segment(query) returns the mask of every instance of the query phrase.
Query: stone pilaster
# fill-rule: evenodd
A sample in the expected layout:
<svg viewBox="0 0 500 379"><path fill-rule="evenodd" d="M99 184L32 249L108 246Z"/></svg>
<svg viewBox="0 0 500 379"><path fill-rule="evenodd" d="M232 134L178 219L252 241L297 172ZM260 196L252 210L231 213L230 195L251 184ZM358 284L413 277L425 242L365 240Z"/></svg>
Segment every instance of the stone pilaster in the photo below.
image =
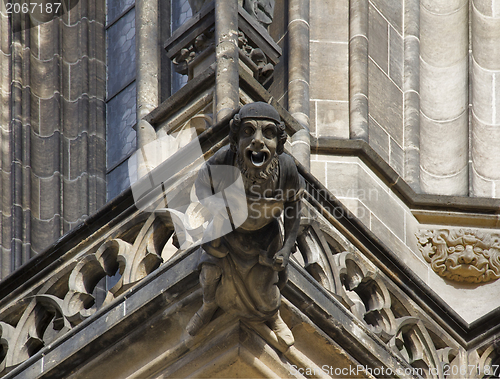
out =
<svg viewBox="0 0 500 379"><path fill-rule="evenodd" d="M500 157L498 153L500 142L500 54L499 48L500 44L500 11L498 2L474 0L471 8L472 28L472 68L471 72L472 78L472 168L471 172L472 196L500 198Z"/></svg>
<svg viewBox="0 0 500 379"><path fill-rule="evenodd" d="M404 72L403 89L404 103L404 179L416 192L420 192L420 141L419 137L420 131L420 90L419 79L420 69L419 65L420 45L419 17L420 13L419 4L419 0L405 0L404 5L405 14L404 15Z"/></svg>
<svg viewBox="0 0 500 379"><path fill-rule="evenodd" d="M10 217L11 214L10 209L11 198L10 183L10 142L11 98L11 81L12 71L11 62L12 56L10 27L11 27L10 19L6 13L4 2L0 2L0 66L1 72L0 85L1 89L0 94L0 140L3 146L0 150L0 194L2 201L0 205L1 216L0 214L1 232L0 236L1 244L1 277L7 276L11 269L11 255L10 242L11 238Z"/></svg>
<svg viewBox="0 0 500 379"><path fill-rule="evenodd" d="M306 167L310 167L310 136L309 132L310 124L310 94L309 90L310 84L310 49L309 0L292 0L289 5L289 16L290 20L288 29L289 31L289 81L288 86L289 112L300 122L304 129L296 133L292 137L292 150L295 157Z"/></svg>
<svg viewBox="0 0 500 379"><path fill-rule="evenodd" d="M423 192L444 195L468 195L468 189L468 14L469 6L466 0L456 1L443 0L439 1L421 1L420 6L420 95L421 114L420 123L420 180Z"/></svg>
<svg viewBox="0 0 500 379"><path fill-rule="evenodd" d="M159 70L160 60L158 35L160 31L158 23L158 11L159 13L158 1L142 0L137 0L135 5L136 15L135 19L136 41L136 88L137 146L142 148L156 139L156 132L152 126L142 118L148 114L158 106L159 96ZM138 176L141 177L147 173L155 164L152 165L141 162L138 168Z"/></svg>
<svg viewBox="0 0 500 379"><path fill-rule="evenodd" d="M237 0L215 0L215 43L216 65L215 105L216 121L220 120L229 114L239 106L239 70L238 31L238 4Z"/></svg>
<svg viewBox="0 0 500 379"><path fill-rule="evenodd" d="M364 0L354 0L350 2L349 45L349 95L350 117L349 122L350 138L355 139L360 139L368 142L368 39L368 1Z"/></svg>

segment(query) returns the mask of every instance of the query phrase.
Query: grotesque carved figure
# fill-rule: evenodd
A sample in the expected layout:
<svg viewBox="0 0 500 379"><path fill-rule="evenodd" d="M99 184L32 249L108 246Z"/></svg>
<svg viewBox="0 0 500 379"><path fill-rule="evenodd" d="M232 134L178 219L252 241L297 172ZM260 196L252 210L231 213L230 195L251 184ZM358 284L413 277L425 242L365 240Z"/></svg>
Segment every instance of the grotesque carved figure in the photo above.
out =
<svg viewBox="0 0 500 379"><path fill-rule="evenodd" d="M486 282L500 278L500 236L496 234L485 234L469 230L435 230L433 231L423 231L417 234L420 249L424 258L430 263L433 270L441 276L456 281L474 283Z"/></svg>
<svg viewBox="0 0 500 379"><path fill-rule="evenodd" d="M211 318L218 307L250 322L265 322L275 333L277 338L288 345L294 344L292 333L280 317L280 290L286 282L286 270L290 255L294 250L300 223L300 202L303 190L303 181L292 158L283 152L286 134L278 113L273 107L265 103L253 103L243 106L230 125L230 146L220 149L201 169L195 184L196 194L202 204L209 209L213 216L212 222L205 232L200 261L200 281L203 293L203 305L188 323L187 331L194 336ZM244 190L240 199L228 199L234 195L229 189L236 181L234 171L242 178ZM284 240L280 229L279 220L283 214L284 224ZM247 215L242 221L238 214ZM226 235L220 230L230 230ZM228 207L228 203L240 205ZM220 176L221 168L226 174ZM224 196L213 196L223 192Z"/></svg>
<svg viewBox="0 0 500 379"><path fill-rule="evenodd" d="M238 5L242 7L257 21L266 28L272 23L273 19L274 10L275 4L275 0L238 0ZM212 0L188 0L189 3L192 10L193 15L199 12L205 4L210 2Z"/></svg>
<svg viewBox="0 0 500 379"><path fill-rule="evenodd" d="M266 28L272 23L273 19L274 10L275 4L275 0L239 0L238 3L256 20L262 25Z"/></svg>

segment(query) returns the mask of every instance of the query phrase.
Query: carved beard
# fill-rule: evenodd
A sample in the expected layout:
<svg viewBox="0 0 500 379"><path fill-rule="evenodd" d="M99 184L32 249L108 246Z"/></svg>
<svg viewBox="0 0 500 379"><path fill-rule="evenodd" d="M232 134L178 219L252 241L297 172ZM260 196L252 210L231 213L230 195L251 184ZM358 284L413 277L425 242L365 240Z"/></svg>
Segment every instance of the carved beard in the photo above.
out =
<svg viewBox="0 0 500 379"><path fill-rule="evenodd" d="M238 152L236 161L237 165L240 170L243 177L246 182L255 183L262 183L266 181L270 178L274 181L276 181L278 177L278 162L279 162L277 153L274 155L270 162L267 166L265 170L255 172L257 173L250 172L255 170L249 170L242 156Z"/></svg>

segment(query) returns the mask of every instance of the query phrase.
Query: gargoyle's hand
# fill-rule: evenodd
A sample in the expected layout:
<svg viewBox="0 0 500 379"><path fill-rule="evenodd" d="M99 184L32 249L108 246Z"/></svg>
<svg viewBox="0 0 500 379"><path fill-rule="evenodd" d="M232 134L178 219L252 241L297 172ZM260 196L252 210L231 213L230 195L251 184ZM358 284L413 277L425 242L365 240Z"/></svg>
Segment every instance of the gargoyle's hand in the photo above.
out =
<svg viewBox="0 0 500 379"><path fill-rule="evenodd" d="M280 271L284 270L287 266L289 261L289 259L291 252L289 249L284 248L280 250L274 255L273 262L273 269L276 271Z"/></svg>

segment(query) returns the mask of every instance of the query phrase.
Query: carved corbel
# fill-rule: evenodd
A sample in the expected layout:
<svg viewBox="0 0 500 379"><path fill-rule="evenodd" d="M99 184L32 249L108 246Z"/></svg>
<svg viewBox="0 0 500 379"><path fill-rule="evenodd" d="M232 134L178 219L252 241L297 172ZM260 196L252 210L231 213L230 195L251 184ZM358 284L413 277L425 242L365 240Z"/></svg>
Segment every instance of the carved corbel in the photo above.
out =
<svg viewBox="0 0 500 379"><path fill-rule="evenodd" d="M183 75L188 75L190 66L196 59L202 59L215 51L214 27L210 29L202 33L195 38L193 42L187 45L179 51L179 52L172 60L176 72Z"/></svg>
<svg viewBox="0 0 500 379"><path fill-rule="evenodd" d="M239 31L238 38L238 46L240 50L240 56L247 65L253 70L254 76L260 83L264 83L267 79L271 77L274 71L274 67L272 63L269 63L267 58L263 51L259 48L252 46L243 32Z"/></svg>

